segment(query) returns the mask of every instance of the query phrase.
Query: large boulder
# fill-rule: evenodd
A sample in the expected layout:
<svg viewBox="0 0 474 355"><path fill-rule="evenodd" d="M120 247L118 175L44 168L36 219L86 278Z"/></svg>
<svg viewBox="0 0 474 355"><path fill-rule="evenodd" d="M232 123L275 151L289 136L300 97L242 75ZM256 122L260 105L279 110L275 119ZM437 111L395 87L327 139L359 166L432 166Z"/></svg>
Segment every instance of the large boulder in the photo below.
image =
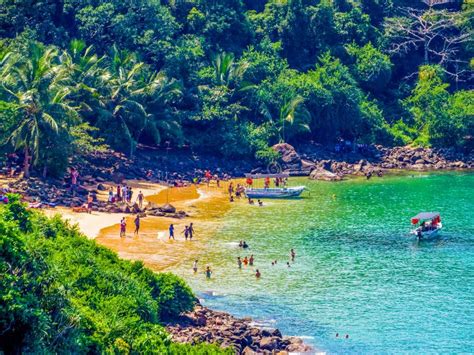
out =
<svg viewBox="0 0 474 355"><path fill-rule="evenodd" d="M166 213L174 213L176 212L176 208L172 205L168 203L159 208L160 211Z"/></svg>
<svg viewBox="0 0 474 355"><path fill-rule="evenodd" d="M281 154L281 161L285 164L300 164L301 162L301 158L299 155L296 151L294 147L287 143L280 143L273 146L272 149Z"/></svg>
<svg viewBox="0 0 474 355"><path fill-rule="evenodd" d="M342 177L327 170L320 168L312 171L310 175L310 179L314 180L333 181L338 181L342 180Z"/></svg>

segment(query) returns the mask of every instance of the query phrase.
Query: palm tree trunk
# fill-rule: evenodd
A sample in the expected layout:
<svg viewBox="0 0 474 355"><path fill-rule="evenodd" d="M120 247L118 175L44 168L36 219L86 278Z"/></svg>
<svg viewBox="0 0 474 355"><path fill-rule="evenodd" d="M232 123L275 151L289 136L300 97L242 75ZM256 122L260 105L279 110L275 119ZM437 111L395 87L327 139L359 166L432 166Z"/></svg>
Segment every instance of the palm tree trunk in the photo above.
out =
<svg viewBox="0 0 474 355"><path fill-rule="evenodd" d="M24 151L24 163L23 174L24 178L29 178L30 176L30 159L29 150L28 146L25 146Z"/></svg>

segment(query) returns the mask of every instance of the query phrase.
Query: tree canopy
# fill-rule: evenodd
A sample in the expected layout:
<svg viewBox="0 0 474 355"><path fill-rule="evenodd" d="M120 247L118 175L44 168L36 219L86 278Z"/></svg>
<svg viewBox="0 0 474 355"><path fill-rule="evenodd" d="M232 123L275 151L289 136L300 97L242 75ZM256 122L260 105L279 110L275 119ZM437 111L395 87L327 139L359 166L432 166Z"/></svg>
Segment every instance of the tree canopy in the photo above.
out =
<svg viewBox="0 0 474 355"><path fill-rule="evenodd" d="M138 144L159 145L166 141L175 146L190 145L193 149L231 157L271 159L268 147L282 140L296 145L311 141L328 144L344 139L388 145L406 143L470 149L465 137L472 136L473 20L473 7L468 4L429 8L421 1L363 0L301 0L233 1L189 0L183 1L125 0L84 1L70 0L39 2L21 1L0 1L0 121L2 150L21 150L33 167L45 174L60 174L69 156L78 151L78 138L101 147L104 143L133 156ZM426 83L426 72L436 72L436 79ZM434 99L435 93L427 85L435 85L441 96ZM442 100L443 107L436 106Z"/></svg>

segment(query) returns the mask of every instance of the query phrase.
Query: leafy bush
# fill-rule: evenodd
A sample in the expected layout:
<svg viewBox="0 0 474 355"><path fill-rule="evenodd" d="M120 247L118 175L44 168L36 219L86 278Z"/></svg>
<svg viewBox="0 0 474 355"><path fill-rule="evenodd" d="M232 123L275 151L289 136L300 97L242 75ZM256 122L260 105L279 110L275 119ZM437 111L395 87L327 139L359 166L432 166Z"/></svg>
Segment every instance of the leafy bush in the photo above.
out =
<svg viewBox="0 0 474 355"><path fill-rule="evenodd" d="M191 353L208 354L222 352L217 347L208 345L191 346L172 343L161 323L192 309L195 300L191 290L180 278L171 274L156 274L139 264L119 259L115 253L86 238L58 217L50 219L39 213L29 211L12 194L11 203L0 207L0 270L3 276L0 280L0 351L14 352L121 353Z"/></svg>

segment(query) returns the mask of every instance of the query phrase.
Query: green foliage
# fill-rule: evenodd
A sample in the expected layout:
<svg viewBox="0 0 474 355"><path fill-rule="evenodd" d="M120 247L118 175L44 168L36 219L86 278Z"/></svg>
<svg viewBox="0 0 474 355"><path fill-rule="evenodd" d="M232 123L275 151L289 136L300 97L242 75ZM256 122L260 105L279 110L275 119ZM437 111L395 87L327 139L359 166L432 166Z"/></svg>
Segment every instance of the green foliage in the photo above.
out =
<svg viewBox="0 0 474 355"><path fill-rule="evenodd" d="M201 345L194 347L172 343L161 324L192 308L194 303L194 296L184 281L171 274L156 274L147 269L140 263L133 263L119 259L115 253L98 245L78 233L77 229L70 226L58 217L49 219L38 213L28 211L19 201L17 196L11 195L9 204L0 207L0 269L3 275L0 279L0 351L17 352L49 352L56 353L113 352L194 353L198 354L219 353L217 347Z"/></svg>
<svg viewBox="0 0 474 355"><path fill-rule="evenodd" d="M103 148L102 143L133 156L138 144L159 145L165 140L176 146L188 144L199 152L213 152L227 157L272 160L271 145L283 139L297 145L308 140L329 144L342 138L373 143L390 144L404 142L457 147L469 150L472 131L468 89L472 78L473 36L472 7L465 6L457 11L417 8L408 10L400 6L414 6L407 0L273 0L269 1L201 0L185 1L125 0L38 2L21 1L0 3L0 144L2 151L16 150L32 157L34 171L61 176L71 154ZM423 64L437 62L445 75L442 84L416 82L416 73ZM404 124L393 124L401 119Z"/></svg>

